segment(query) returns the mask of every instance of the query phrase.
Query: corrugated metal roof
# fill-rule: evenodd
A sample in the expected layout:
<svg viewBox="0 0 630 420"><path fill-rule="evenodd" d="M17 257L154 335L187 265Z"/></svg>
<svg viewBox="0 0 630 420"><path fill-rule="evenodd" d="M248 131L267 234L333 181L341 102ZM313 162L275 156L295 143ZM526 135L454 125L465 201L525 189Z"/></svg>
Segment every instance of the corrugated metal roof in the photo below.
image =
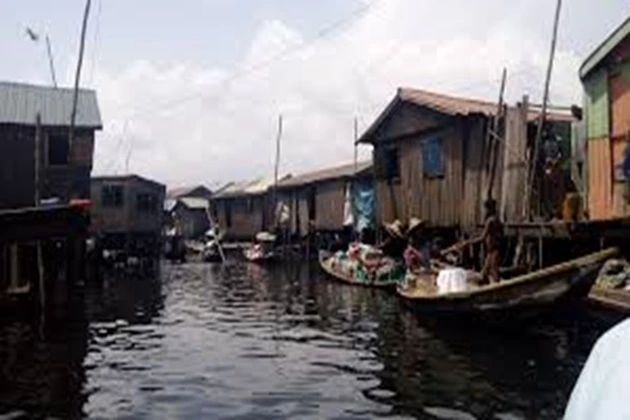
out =
<svg viewBox="0 0 630 420"><path fill-rule="evenodd" d="M177 199L183 204L190 209L204 209L204 210L209 208L209 201L206 199L202 198L186 197L185 197Z"/></svg>
<svg viewBox="0 0 630 420"><path fill-rule="evenodd" d="M232 183L220 192L215 194L213 198L217 199L261 194L266 192L271 187L274 185L274 177L261 177L253 180ZM279 176L279 183L291 177L291 175Z"/></svg>
<svg viewBox="0 0 630 420"><path fill-rule="evenodd" d="M625 21L614 30L586 59L580 68L579 74L581 79L585 78L618 46L626 37L630 36L630 16Z"/></svg>
<svg viewBox="0 0 630 420"><path fill-rule="evenodd" d="M73 89L65 88L57 88L8 82L0 82L0 123L27 125L34 125L38 111L41 116L42 126L69 126L71 117L73 100ZM102 129L102 124L95 91L80 89L78 95L76 122L76 127Z"/></svg>
<svg viewBox="0 0 630 420"><path fill-rule="evenodd" d="M167 192L167 198L177 198L189 196L197 191L194 190L199 190L203 191L204 195L208 196L212 195L212 191L207 187L203 185L196 185L192 186L186 186L169 189Z"/></svg>
<svg viewBox="0 0 630 420"><path fill-rule="evenodd" d="M341 178L348 178L372 168L372 163L368 161L357 163L356 172L354 163L333 167L326 168L297 175L279 183L279 188L286 188L300 186L309 184L319 182Z"/></svg>
<svg viewBox="0 0 630 420"><path fill-rule="evenodd" d="M454 96L436 93L424 90L409 88L400 88L398 96L401 100L430 108L442 113L450 115L465 115L478 114L490 116L494 116L497 112L497 103L488 101ZM547 119L551 121L573 121L574 118L568 109L566 112L560 112L553 110L547 112ZM540 117L540 110L530 105L528 116L528 120L531 121Z"/></svg>
<svg viewBox="0 0 630 420"><path fill-rule="evenodd" d="M454 96L437 93L419 89L405 87L397 89L397 94L385 109L362 136L358 141L359 143L372 141L370 139L376 130L380 125L395 109L397 105L404 102L432 109L443 114L454 116L460 115L464 116L473 115L477 115L494 116L497 112L497 106L496 102ZM575 120L570 110L564 111L560 111L552 110L547 112L547 120L552 121L563 121L570 122ZM532 121L540 117L540 109L530 106L528 113L528 120Z"/></svg>
<svg viewBox="0 0 630 420"><path fill-rule="evenodd" d="M165 201L164 199L163 207L164 211L169 212L173 211L174 209L177 204L177 200L171 199L166 199Z"/></svg>

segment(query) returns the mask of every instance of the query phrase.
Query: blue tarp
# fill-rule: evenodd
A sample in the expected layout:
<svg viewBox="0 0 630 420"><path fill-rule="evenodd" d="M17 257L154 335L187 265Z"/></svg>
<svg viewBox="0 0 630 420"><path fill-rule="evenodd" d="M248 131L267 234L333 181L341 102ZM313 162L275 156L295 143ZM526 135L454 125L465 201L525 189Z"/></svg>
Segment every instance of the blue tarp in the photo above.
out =
<svg viewBox="0 0 630 420"><path fill-rule="evenodd" d="M374 217L375 219L374 210L375 200L374 187L372 182L355 182L353 185L353 205L355 213L355 229L359 232L365 228L374 226Z"/></svg>

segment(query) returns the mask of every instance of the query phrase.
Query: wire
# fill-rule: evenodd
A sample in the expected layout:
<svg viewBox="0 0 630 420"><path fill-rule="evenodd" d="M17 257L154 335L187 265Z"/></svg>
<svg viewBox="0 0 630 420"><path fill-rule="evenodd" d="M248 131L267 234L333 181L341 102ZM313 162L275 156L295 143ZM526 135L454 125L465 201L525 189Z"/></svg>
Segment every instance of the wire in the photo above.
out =
<svg viewBox="0 0 630 420"><path fill-rule="evenodd" d="M234 81L267 67L293 53L302 49L327 36L346 24L362 16L376 4L383 0L372 0L343 18L334 22L318 32L314 37L307 41L305 41L289 46L277 54L253 64L240 71L239 70L219 84L218 89L228 86ZM170 108L200 97L206 97L207 93L198 92L180 98L167 101L157 105L157 106L140 110L131 114L129 118L160 110L166 108Z"/></svg>

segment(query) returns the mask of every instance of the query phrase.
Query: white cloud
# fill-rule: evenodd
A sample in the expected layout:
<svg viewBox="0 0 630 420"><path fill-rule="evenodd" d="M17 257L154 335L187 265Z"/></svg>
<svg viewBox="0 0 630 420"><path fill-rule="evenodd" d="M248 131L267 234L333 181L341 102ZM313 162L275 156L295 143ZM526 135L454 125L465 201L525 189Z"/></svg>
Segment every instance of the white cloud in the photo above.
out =
<svg viewBox="0 0 630 420"><path fill-rule="evenodd" d="M505 1L490 0L483 9L473 2L456 2L452 0L391 0L376 2L374 7L340 32L308 44L298 31L277 20L265 22L252 42L246 56L232 69L203 68L190 63L181 63L168 68L158 68L150 62L138 60L118 75L102 67L94 74L106 126L97 143L95 172L125 171L125 160L131 147L129 170L175 184L204 182L209 183L271 174L278 112L284 114L285 126L282 147L282 170L292 172L352 160L352 119L358 113L364 129L394 95L396 86L412 86L463 95L494 99L497 94L499 77L503 66L508 68L508 98L513 101L525 93L539 101L548 53L548 33L530 33L520 14L512 13ZM580 102L581 92L576 76L579 60L576 54L559 47L553 78L551 99L556 103ZM292 54L281 55L288 48Z"/></svg>

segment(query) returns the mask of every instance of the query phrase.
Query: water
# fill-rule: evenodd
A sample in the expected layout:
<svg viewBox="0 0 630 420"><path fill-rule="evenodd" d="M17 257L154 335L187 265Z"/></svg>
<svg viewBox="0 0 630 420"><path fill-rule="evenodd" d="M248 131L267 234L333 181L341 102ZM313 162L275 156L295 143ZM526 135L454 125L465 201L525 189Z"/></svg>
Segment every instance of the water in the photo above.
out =
<svg viewBox="0 0 630 420"><path fill-rule="evenodd" d="M492 330L483 325L447 323L418 318L406 311L394 294L342 285L326 279L314 266L264 268L243 263L233 263L226 266L197 264L163 265L158 278L109 278L100 287L89 287L77 296L73 311L66 318L48 319L43 329L37 321L0 319L0 413L14 412L42 418L226 418L231 419L324 418L355 419L375 417L449 419L540 419L561 417L568 395L593 343L615 320L581 309L565 319L556 318L514 330Z"/></svg>

